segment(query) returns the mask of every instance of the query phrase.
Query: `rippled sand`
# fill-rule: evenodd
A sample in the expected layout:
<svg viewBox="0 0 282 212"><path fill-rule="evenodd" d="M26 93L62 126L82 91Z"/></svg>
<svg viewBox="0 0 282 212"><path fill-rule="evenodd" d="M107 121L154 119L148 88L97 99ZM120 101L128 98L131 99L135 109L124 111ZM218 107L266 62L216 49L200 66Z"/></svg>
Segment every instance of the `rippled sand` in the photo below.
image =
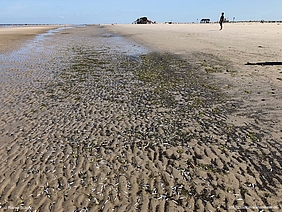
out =
<svg viewBox="0 0 282 212"><path fill-rule="evenodd" d="M259 125L238 126L228 122L230 115L238 113L240 102L227 96L211 78L201 62L191 61L170 53L156 53L107 32L103 27L95 26L66 29L38 37L18 51L0 56L1 71L0 120L1 154L0 173L0 207L6 209L18 208L42 211L222 211L245 206L260 207L271 207L275 210L281 209L281 141L269 138L265 139L265 132L259 130Z"/></svg>

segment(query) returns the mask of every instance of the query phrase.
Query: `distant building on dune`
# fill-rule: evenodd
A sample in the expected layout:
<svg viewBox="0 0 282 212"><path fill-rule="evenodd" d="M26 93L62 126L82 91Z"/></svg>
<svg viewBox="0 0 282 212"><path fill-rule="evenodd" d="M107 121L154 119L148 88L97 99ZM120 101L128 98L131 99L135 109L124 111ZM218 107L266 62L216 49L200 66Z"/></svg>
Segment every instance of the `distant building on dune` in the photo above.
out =
<svg viewBox="0 0 282 212"><path fill-rule="evenodd" d="M202 18L204 19L201 19L200 23L210 23L210 19L206 18Z"/></svg>
<svg viewBox="0 0 282 212"><path fill-rule="evenodd" d="M140 18L138 18L135 22L134 20L133 24L150 24L153 22L146 17L142 17Z"/></svg>

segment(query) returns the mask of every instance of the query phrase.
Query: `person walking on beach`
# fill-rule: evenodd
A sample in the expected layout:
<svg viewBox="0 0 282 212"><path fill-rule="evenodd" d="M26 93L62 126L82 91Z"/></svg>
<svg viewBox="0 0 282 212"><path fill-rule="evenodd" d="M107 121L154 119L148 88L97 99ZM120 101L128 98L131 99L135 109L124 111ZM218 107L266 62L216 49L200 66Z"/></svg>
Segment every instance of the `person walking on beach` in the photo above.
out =
<svg viewBox="0 0 282 212"><path fill-rule="evenodd" d="M220 30L222 30L224 19L224 12L222 12L219 22L220 26Z"/></svg>

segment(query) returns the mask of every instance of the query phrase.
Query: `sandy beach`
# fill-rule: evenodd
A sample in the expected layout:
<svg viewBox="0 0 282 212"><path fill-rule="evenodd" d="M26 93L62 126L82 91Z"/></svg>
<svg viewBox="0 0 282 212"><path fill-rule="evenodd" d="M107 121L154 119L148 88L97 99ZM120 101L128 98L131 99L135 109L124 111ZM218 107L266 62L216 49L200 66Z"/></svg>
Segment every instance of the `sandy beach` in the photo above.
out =
<svg viewBox="0 0 282 212"><path fill-rule="evenodd" d="M32 37L21 35L31 31L6 32L0 27L0 37L7 33L11 43L14 38L18 41L17 45L0 46L0 105L0 210L7 211L19 210L26 211L214 211L280 211L282 207L282 121L282 86L281 41L282 27L278 24L243 23L233 24L229 23L220 32L217 24L157 25L108 25L67 28L42 38L34 35L43 31L32 31Z"/></svg>
<svg viewBox="0 0 282 212"><path fill-rule="evenodd" d="M145 45L157 51L169 52L179 55L191 63L200 64L201 68L212 75L211 80L215 82L225 93L234 99L241 100L242 105L241 108L248 111L249 117L256 116L254 113L259 113L260 118L270 122L268 125L272 135L277 140L281 139L281 126L282 120L281 93L282 83L281 85L282 72L281 67L282 45L280 41L282 32L282 28L280 24L245 23L225 24L224 29L220 32L217 24L166 25L165 24L153 25L119 25L107 27L114 33L119 33L143 45ZM253 120L241 120L239 118L230 117L230 121L239 125ZM261 128L266 125L261 123Z"/></svg>
<svg viewBox="0 0 282 212"><path fill-rule="evenodd" d="M38 34L43 33L51 29L55 29L60 27L51 25L49 26L24 26L4 27L0 27L0 54L9 51L15 50L19 48L25 41L31 39L37 35Z"/></svg>

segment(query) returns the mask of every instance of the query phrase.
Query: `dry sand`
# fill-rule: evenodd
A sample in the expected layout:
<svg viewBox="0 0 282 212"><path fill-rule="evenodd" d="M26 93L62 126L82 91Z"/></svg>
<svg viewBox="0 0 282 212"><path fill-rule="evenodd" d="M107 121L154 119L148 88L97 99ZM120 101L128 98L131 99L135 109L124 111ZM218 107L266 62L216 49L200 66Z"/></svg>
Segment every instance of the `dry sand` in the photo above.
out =
<svg viewBox="0 0 282 212"><path fill-rule="evenodd" d="M231 211L243 209L280 211L282 207L281 92L281 71L279 65L245 65L245 63L278 62L281 57L279 38L281 32L279 24L226 24L223 31L218 32L218 25L121 25L101 27L97 26L67 29L53 35L51 39L33 43L14 53L1 55L0 139L0 208L5 209L15 209L47 211ZM116 37L104 29L122 35L163 54L150 54L138 59L134 56L123 56L129 52L111 41ZM138 48L138 44L131 47Z"/></svg>

